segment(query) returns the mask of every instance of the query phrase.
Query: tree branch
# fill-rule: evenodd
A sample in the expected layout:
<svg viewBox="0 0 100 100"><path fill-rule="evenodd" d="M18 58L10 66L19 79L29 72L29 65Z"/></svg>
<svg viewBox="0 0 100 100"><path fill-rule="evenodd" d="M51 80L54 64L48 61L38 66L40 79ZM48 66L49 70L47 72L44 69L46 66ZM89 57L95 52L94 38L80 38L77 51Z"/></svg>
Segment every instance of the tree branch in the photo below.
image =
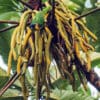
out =
<svg viewBox="0 0 100 100"><path fill-rule="evenodd" d="M0 20L0 23L4 23L13 24L18 24L20 23L16 21L4 20Z"/></svg>
<svg viewBox="0 0 100 100"><path fill-rule="evenodd" d="M93 69L91 71L86 74L86 77L89 82L99 91L100 91L100 78Z"/></svg>
<svg viewBox="0 0 100 100"><path fill-rule="evenodd" d="M91 10L86 13L79 16L80 17L75 18L75 20L78 20L86 16L96 12L99 11L100 11L100 7L98 8L96 8Z"/></svg>
<svg viewBox="0 0 100 100"><path fill-rule="evenodd" d="M19 74L18 75L16 71L15 73L9 80L5 85L0 91L0 96L2 96L9 87L20 77L21 73Z"/></svg>
<svg viewBox="0 0 100 100"><path fill-rule="evenodd" d="M0 30L0 33L7 31L18 26L18 25L19 24L15 25L5 28Z"/></svg>

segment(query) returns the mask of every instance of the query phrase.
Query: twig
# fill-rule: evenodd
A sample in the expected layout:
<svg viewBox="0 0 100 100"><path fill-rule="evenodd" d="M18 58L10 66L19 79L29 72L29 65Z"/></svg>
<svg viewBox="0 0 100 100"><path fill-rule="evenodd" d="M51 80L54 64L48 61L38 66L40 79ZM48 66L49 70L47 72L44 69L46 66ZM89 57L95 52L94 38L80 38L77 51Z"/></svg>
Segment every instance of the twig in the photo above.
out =
<svg viewBox="0 0 100 100"><path fill-rule="evenodd" d="M16 21L4 20L0 20L0 23L4 23L13 24L18 24L20 23Z"/></svg>
<svg viewBox="0 0 100 100"><path fill-rule="evenodd" d="M18 25L19 24L15 25L5 28L0 30L0 33L7 31L18 26Z"/></svg>
<svg viewBox="0 0 100 100"><path fill-rule="evenodd" d="M15 73L11 78L0 91L0 96L2 96L9 87L20 77L21 73L19 74L18 75L15 71Z"/></svg>
<svg viewBox="0 0 100 100"><path fill-rule="evenodd" d="M33 7L29 4L21 0L18 1L20 2L27 7L31 9L33 9Z"/></svg>
<svg viewBox="0 0 100 100"><path fill-rule="evenodd" d="M100 11L100 7L98 8L96 8L91 10L86 13L79 16L80 17L75 18L75 20L78 20L82 18L95 12Z"/></svg>
<svg viewBox="0 0 100 100"><path fill-rule="evenodd" d="M19 24L18 22L18 24L5 28L0 30L0 33L7 31L18 26ZM29 25L31 23L29 22L26 24Z"/></svg>

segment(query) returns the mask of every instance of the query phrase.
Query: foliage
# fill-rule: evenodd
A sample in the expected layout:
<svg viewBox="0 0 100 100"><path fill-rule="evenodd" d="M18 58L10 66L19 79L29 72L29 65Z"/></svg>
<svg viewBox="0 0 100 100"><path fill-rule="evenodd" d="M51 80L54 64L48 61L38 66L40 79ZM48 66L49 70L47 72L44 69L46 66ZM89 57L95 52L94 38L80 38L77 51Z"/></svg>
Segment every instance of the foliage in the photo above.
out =
<svg viewBox="0 0 100 100"><path fill-rule="evenodd" d="M51 96L51 98L58 100L67 100L65 99L70 100L95 100L93 98L88 96L89 95L82 95L82 94L78 92L74 92L71 90L65 89L67 90L60 90L56 88L56 89L52 91Z"/></svg>

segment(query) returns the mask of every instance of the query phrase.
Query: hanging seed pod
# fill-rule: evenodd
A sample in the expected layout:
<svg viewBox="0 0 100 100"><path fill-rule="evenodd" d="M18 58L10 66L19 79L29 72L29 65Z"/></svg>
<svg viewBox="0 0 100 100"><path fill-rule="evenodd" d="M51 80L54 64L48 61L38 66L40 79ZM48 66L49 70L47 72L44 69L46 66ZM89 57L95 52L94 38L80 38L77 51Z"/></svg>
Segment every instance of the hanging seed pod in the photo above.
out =
<svg viewBox="0 0 100 100"><path fill-rule="evenodd" d="M83 73L89 72L91 69L91 62L90 58L89 53L90 50L94 50L93 45L89 44L90 38L97 41L97 37L90 30L85 27L84 23L80 20L76 21L75 19L77 15L68 9L66 5L63 2L63 0L58 0L54 2L52 2L57 4L51 4L53 3L49 1L47 1L41 2L41 7L39 2L39 4L38 5L38 1L34 0L33 1L29 1L29 3L31 3L35 5L32 10L27 9L22 15L20 21L19 25L14 31L12 35L10 53L9 52L8 65L8 74L10 73L11 67L11 63L13 59L15 60L17 64L16 69L18 74L22 72L25 73L27 69L29 63L32 61L33 71L33 78L34 84L33 84L36 88L36 99L39 100L41 96L41 92L42 93L46 91L47 94L46 99L48 100L50 96L50 88L52 83L50 75L50 69L53 58L54 59L57 65L57 67L62 78L70 80L70 84L72 85L73 89L74 91L75 89L75 80L76 76L74 75L74 71L77 70L77 73L79 77L81 83L83 84L84 88L86 88L84 80L82 80L82 75L84 75ZM80 51L86 55L86 58L81 57ZM30 25L27 25L27 24L30 19ZM54 15L51 14L52 10L54 13ZM73 64L75 68L75 70L73 70L73 69ZM26 96L26 93L24 93L24 96ZM25 89L22 91L25 92ZM85 61L88 60L87 62Z"/></svg>

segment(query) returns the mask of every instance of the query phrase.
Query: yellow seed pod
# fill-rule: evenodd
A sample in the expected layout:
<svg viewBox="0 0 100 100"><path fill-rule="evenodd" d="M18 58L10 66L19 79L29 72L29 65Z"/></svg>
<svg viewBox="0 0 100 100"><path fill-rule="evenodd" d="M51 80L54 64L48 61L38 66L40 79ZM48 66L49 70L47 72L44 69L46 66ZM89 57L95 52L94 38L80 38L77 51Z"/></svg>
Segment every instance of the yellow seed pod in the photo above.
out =
<svg viewBox="0 0 100 100"><path fill-rule="evenodd" d="M71 22L72 26L72 34L76 35L76 25L74 16L71 14L71 18L72 18Z"/></svg>
<svg viewBox="0 0 100 100"><path fill-rule="evenodd" d="M87 52L87 48L84 46L82 41L80 41L80 45L82 49L85 53Z"/></svg>
<svg viewBox="0 0 100 100"><path fill-rule="evenodd" d="M31 53L32 51L30 58L31 61L34 57L34 52L35 54L34 48L35 50L34 45L34 43L31 36L30 36L28 41L31 49L32 50Z"/></svg>
<svg viewBox="0 0 100 100"><path fill-rule="evenodd" d="M94 47L93 46L89 44L84 41L83 43L86 48L87 46L87 49L94 51Z"/></svg>
<svg viewBox="0 0 100 100"><path fill-rule="evenodd" d="M11 70L11 65L13 57L13 55L12 50L10 50L8 58L8 67L7 74L9 77Z"/></svg>
<svg viewBox="0 0 100 100"><path fill-rule="evenodd" d="M88 72L91 70L91 61L89 53L87 51L86 56L87 61L86 68Z"/></svg>
<svg viewBox="0 0 100 100"><path fill-rule="evenodd" d="M32 32L32 31L28 26L27 29L27 33L26 33L22 46L23 44L23 48L25 48L25 47L28 42L28 40Z"/></svg>
<svg viewBox="0 0 100 100"><path fill-rule="evenodd" d="M63 31L64 27L62 25L61 21L60 21L58 16L56 16L57 20L57 26L59 30L59 32L62 38L64 39L66 47L70 53L71 55L71 47L70 49L71 45L69 41L68 38L68 37L65 31L64 29ZM62 28L63 28L63 29L62 30Z"/></svg>
<svg viewBox="0 0 100 100"><path fill-rule="evenodd" d="M95 40L97 40L97 38L94 33L91 32L81 21L77 20L77 23L82 27L85 32Z"/></svg>
<svg viewBox="0 0 100 100"><path fill-rule="evenodd" d="M19 25L21 28L25 17L29 14L32 13L32 10L29 10L25 11L21 17L20 21L20 25Z"/></svg>
<svg viewBox="0 0 100 100"><path fill-rule="evenodd" d="M21 70L22 61L22 57L20 56L18 57L17 66L17 73L20 74Z"/></svg>
<svg viewBox="0 0 100 100"><path fill-rule="evenodd" d="M34 85L36 85L38 80L38 69L37 58L37 54L35 54L34 61L33 71L34 77Z"/></svg>
<svg viewBox="0 0 100 100"><path fill-rule="evenodd" d="M17 59L17 55L15 50L13 48L12 51L13 57L16 62Z"/></svg>
<svg viewBox="0 0 100 100"><path fill-rule="evenodd" d="M43 46L43 39L41 35L39 37L38 44L39 50L38 48L39 52L38 54L39 58L39 64L41 64L42 60L42 56L43 50L42 52Z"/></svg>
<svg viewBox="0 0 100 100"><path fill-rule="evenodd" d="M47 42L45 44L45 54L47 65L47 74L49 72L50 62L51 64L50 53L50 47L51 41L53 37L51 32L48 27L45 27L45 29L47 36Z"/></svg>
<svg viewBox="0 0 100 100"><path fill-rule="evenodd" d="M18 27L16 28L15 29L12 35L11 40L11 48L15 48L16 42L16 37L18 29Z"/></svg>
<svg viewBox="0 0 100 100"><path fill-rule="evenodd" d="M39 38L40 30L38 25L36 25L35 28L34 37L35 35L35 51L37 55L38 53L39 50L38 49L38 42Z"/></svg>
<svg viewBox="0 0 100 100"><path fill-rule="evenodd" d="M87 32L84 31L84 38L87 43L89 42L89 38Z"/></svg>

